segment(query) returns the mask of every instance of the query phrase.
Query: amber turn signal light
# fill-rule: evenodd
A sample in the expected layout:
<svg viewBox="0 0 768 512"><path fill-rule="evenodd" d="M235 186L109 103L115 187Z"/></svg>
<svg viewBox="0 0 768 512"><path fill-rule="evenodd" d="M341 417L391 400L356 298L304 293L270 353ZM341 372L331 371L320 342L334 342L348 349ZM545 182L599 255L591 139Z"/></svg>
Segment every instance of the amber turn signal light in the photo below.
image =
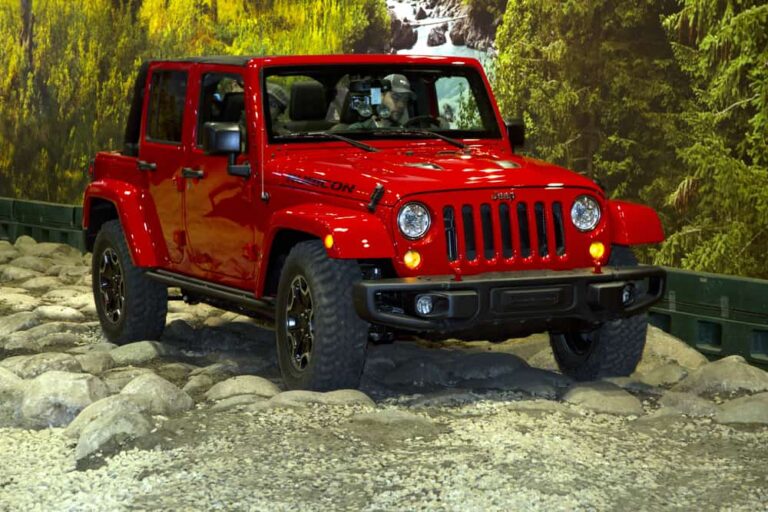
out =
<svg viewBox="0 0 768 512"><path fill-rule="evenodd" d="M419 267L421 263L421 257L418 251L410 250L405 253L403 260L404 264L411 270L415 269Z"/></svg>
<svg viewBox="0 0 768 512"><path fill-rule="evenodd" d="M330 249L332 248L334 244L334 240L332 235L329 234L325 236L324 240L324 244L325 248L329 250Z"/></svg>

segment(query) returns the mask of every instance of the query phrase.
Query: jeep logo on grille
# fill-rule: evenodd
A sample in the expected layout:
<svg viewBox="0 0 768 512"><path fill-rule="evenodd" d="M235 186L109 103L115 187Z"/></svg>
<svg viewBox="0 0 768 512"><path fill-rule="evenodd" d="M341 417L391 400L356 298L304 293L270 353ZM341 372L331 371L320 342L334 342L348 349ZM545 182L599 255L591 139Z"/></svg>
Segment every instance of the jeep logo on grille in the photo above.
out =
<svg viewBox="0 0 768 512"><path fill-rule="evenodd" d="M515 196L514 192L495 192L491 195L492 200L514 200Z"/></svg>

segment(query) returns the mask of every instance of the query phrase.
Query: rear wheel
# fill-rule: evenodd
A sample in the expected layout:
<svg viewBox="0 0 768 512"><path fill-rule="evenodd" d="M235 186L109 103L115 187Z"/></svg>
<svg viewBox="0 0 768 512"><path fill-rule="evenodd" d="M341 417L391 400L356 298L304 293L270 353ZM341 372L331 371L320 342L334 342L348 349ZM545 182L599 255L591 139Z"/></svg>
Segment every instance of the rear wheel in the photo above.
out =
<svg viewBox="0 0 768 512"><path fill-rule="evenodd" d="M584 381L616 376L628 376L635 370L642 356L647 334L647 314L643 313L626 318L607 322L593 331L581 332L550 333L550 341L555 358L561 371L565 374L577 380ZM621 246L613 246L608 265L613 266L637 266L637 261L630 248Z"/></svg>
<svg viewBox="0 0 768 512"><path fill-rule="evenodd" d="M298 244L291 250L282 269L278 288L276 329L278 362L284 382L289 389L327 390L358 387L364 366L368 334L368 324L358 317L352 305L352 285L361 278L360 268L355 261L330 259L319 241L306 241Z"/></svg>
<svg viewBox="0 0 768 512"><path fill-rule="evenodd" d="M163 284L153 281L146 277L142 269L134 266L119 221L114 220L104 223L97 236L94 245L92 263L92 285L96 309L103 332L109 341L120 344L143 340L157 340L164 330L167 310L167 288Z"/></svg>

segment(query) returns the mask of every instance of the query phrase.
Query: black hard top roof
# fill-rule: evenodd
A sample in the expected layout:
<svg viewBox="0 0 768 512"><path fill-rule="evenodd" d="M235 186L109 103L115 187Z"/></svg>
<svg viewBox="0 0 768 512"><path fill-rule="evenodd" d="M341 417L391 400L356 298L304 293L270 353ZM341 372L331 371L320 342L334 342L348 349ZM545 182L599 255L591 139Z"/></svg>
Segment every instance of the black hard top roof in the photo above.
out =
<svg viewBox="0 0 768 512"><path fill-rule="evenodd" d="M241 66L245 66L248 62L254 58L254 56L239 56L226 55L222 56L208 56L192 57L168 59L161 59L153 60L153 62L185 62L209 64L215 64Z"/></svg>

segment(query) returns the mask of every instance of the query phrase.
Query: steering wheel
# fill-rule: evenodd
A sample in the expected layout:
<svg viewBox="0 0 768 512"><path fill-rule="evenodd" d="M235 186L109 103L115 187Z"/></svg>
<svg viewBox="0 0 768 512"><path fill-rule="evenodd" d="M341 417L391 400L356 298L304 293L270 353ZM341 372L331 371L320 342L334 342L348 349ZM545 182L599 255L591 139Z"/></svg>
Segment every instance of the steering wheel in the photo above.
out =
<svg viewBox="0 0 768 512"><path fill-rule="evenodd" d="M403 127L422 127L431 125L439 128L441 125L440 119L434 116L428 115L420 115L411 118L404 123Z"/></svg>

